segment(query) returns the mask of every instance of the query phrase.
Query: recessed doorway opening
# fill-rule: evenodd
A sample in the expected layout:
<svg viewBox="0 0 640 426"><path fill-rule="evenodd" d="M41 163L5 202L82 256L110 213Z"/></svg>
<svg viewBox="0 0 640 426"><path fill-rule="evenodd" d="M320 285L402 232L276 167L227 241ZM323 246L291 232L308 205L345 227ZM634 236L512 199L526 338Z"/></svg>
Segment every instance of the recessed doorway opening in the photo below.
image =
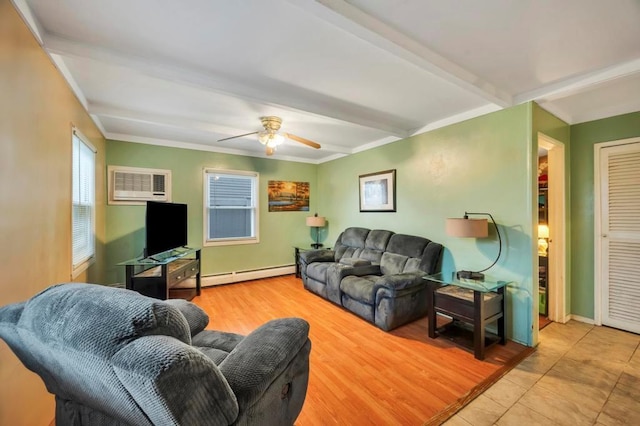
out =
<svg viewBox="0 0 640 426"><path fill-rule="evenodd" d="M564 144L539 132L538 137L538 220L536 228L536 235L538 242L537 258L538 270L538 305L536 310L539 330L551 321L566 322L566 297L565 278L566 274L565 191L565 157Z"/></svg>

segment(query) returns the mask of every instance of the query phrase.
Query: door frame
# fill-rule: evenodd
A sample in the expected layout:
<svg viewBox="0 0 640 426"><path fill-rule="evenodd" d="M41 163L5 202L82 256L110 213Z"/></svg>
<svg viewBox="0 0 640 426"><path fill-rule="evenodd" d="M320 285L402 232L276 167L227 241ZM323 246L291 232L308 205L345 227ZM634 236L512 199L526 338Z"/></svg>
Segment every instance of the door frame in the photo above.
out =
<svg viewBox="0 0 640 426"><path fill-rule="evenodd" d="M640 137L635 137L623 139L603 142L594 144L594 243L594 325L602 325L602 275L603 271L602 266L602 246L600 238L602 234L602 198L601 177L600 165L602 158L602 150L609 147L625 145L635 143L640 143Z"/></svg>
<svg viewBox="0 0 640 426"><path fill-rule="evenodd" d="M566 215L566 170L565 144L538 131L538 147L548 150L548 174L549 178L548 195L549 208L548 213L548 220L550 233L549 242L548 292L547 309L549 319L556 322L565 323L569 320L566 304L567 272L566 252L567 248ZM537 246L537 221L534 229L535 241ZM535 253L537 262L537 248ZM539 309L535 309L536 314Z"/></svg>

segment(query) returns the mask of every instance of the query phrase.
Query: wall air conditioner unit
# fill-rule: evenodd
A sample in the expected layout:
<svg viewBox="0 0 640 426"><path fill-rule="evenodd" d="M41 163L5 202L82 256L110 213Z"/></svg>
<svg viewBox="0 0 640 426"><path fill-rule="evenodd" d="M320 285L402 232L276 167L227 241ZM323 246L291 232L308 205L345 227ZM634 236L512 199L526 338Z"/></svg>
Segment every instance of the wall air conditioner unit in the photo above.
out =
<svg viewBox="0 0 640 426"><path fill-rule="evenodd" d="M171 202L171 170L137 168L118 166L108 166L109 204L132 205L141 205L146 203L146 201L152 201Z"/></svg>

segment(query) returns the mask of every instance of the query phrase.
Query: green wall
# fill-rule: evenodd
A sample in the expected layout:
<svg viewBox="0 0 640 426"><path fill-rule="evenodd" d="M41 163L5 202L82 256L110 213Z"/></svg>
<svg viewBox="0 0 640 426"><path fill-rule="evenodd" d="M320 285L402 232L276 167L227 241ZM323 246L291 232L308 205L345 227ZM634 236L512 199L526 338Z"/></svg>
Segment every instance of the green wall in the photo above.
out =
<svg viewBox="0 0 640 426"><path fill-rule="evenodd" d="M322 164L316 165L114 141L107 141L107 164L173 170L173 201L189 204L189 244L202 245L202 171L206 166L260 172L260 243L255 245L212 247L203 249L203 275L292 264L293 245L308 245L314 237L303 222L308 212L268 213L266 191L268 180L308 181L311 185L311 211L327 217L328 225L321 233L321 240L331 246L343 228L361 226L424 236L445 245L442 268L445 274L460 269L482 269L493 261L497 249L495 235L483 240L471 240L448 237L444 231L445 218L462 216L465 211L491 212L499 224L504 243L503 255L489 275L514 281L508 300L509 335L513 340L530 345L536 342L533 326L533 309L535 245L532 238L534 222L537 218L536 179L537 136L539 131L566 144L568 269L566 278L569 313L593 319L593 190L593 144L600 142L640 136L640 112L576 125L569 126L533 103L527 103ZM124 281L124 269L114 264L141 254L144 243L144 206L109 206L107 210L107 248L108 282ZM359 213L358 175L389 169L397 169L397 213Z"/></svg>
<svg viewBox="0 0 640 426"><path fill-rule="evenodd" d="M329 223L325 240L331 245L343 229L350 226L386 229L396 232L423 236L445 245L442 269L446 274L459 269L483 269L494 261L498 249L495 235L483 240L474 240L448 237L444 231L445 219L449 217L462 217L465 211L491 213L499 224L504 243L502 258L489 274L504 280L514 280L508 300L509 335L513 340L532 345L532 290L533 260L532 228L533 218L531 114L532 104L528 103L479 117L326 163L318 165L318 183L320 195L318 212L327 217ZM358 175L389 169L397 169L397 213L359 213Z"/></svg>
<svg viewBox="0 0 640 426"><path fill-rule="evenodd" d="M311 192L310 211L314 212L317 206L316 165L302 163L199 151L109 140L107 144L107 165L168 169L172 170L172 202L188 204L188 220L189 246L203 246L203 168L255 171L259 173L259 231L260 243L232 246L205 247L202 252L202 272L204 276L228 272L256 269L293 264L293 246L298 245L308 246L312 241L311 229L305 226L305 219L311 212L268 212L267 187L269 180L301 181L310 183ZM144 247L144 228L145 206L107 205L107 282L124 282L124 267L115 265L120 262L141 255Z"/></svg>
<svg viewBox="0 0 640 426"><path fill-rule="evenodd" d="M601 142L612 141L640 136L640 112L636 112L605 119L592 121L571 126L571 201L572 211L571 215L572 231L571 235L572 259L572 274L571 313L585 318L594 319L594 145Z"/></svg>

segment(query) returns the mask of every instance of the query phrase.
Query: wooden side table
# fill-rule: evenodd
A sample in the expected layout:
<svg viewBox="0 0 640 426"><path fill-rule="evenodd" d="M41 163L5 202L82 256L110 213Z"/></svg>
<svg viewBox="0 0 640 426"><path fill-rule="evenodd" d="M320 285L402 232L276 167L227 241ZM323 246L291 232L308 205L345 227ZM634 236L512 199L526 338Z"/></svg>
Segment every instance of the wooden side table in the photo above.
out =
<svg viewBox="0 0 640 426"><path fill-rule="evenodd" d="M181 248L170 250L150 257L133 259L117 264L125 266L126 278L126 288L137 291L144 295L164 300L171 298L182 298L190 300L201 294L201 275L200 270L201 250L197 248ZM191 277L195 277L195 288L182 288L176 286Z"/></svg>
<svg viewBox="0 0 640 426"><path fill-rule="evenodd" d="M448 279L441 274L424 277L428 282L427 304L429 321L428 332L430 338L435 338L439 336L446 336L456 343L473 350L476 359L484 360L486 348L496 343L504 345L506 341L505 306L505 288L509 283L505 281L493 281L489 280L481 281L454 278ZM453 320L439 329L436 325L437 314L448 316ZM486 330L486 325L497 321L497 335Z"/></svg>
<svg viewBox="0 0 640 426"><path fill-rule="evenodd" d="M296 246L294 246L294 251L295 271L295 275L296 279L301 277L300 266L300 261L299 256L301 251L309 250L310 249L306 249Z"/></svg>

